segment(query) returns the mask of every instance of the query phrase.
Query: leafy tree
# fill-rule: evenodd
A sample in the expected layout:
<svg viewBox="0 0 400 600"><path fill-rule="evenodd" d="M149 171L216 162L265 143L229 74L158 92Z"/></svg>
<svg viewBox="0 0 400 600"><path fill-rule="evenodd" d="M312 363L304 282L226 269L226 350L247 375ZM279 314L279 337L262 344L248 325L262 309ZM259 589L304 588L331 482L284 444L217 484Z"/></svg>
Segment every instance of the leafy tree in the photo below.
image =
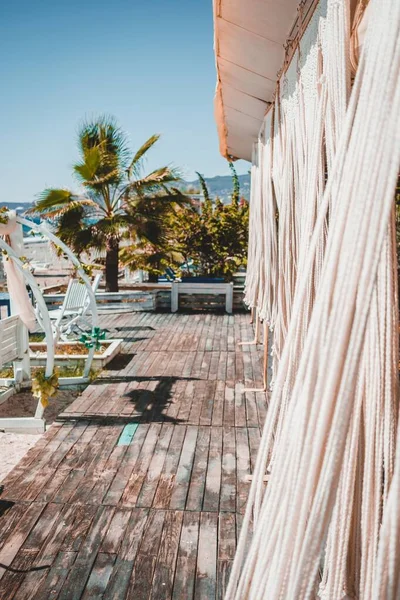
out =
<svg viewBox="0 0 400 600"><path fill-rule="evenodd" d="M93 121L85 122L80 129L78 136L79 161L73 166L73 173L83 189L82 193L53 188L44 190L31 212L54 220L57 226L57 235L77 253L97 249L105 252L105 267L106 287L107 291L118 291L118 273L120 245L124 238L130 239L137 249L164 246L164 221L176 205L185 205L188 201L187 197L171 185L181 180L177 170L167 166L161 167L148 174L143 174L143 163L145 156L158 140L158 135L151 136L133 155L130 151L126 136L111 117L103 116Z"/></svg>
<svg viewBox="0 0 400 600"><path fill-rule="evenodd" d="M203 192L204 200L199 211L193 214L184 209L177 211L175 229L175 247L182 256L186 266L191 259L197 274L208 276L222 276L229 280L235 271L241 266L246 264L247 256L248 230L249 211L248 204L245 200L239 201L238 179L233 177L233 188L231 204L224 205L218 197L213 204L204 178L200 175L199 180ZM232 164L232 170L235 176L236 172Z"/></svg>

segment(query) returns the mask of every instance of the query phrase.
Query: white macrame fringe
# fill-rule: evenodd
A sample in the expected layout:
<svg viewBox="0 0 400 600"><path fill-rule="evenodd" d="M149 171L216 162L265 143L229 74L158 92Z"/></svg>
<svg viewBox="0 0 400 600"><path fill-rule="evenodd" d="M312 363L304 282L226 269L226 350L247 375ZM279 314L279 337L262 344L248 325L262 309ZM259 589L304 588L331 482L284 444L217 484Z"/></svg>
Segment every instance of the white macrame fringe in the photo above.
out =
<svg viewBox="0 0 400 600"><path fill-rule="evenodd" d="M361 600L398 599L400 588L400 440L394 469L397 423L398 315L393 216L393 193L400 164L400 3L396 0L371 0L370 23L354 86L348 104L348 4L343 0L327 0L320 3L278 93L274 111L272 160L266 143L255 179L257 197L248 288L253 304L269 302L262 313L275 315L274 343L277 371L236 556L226 596L226 600L330 599L357 598ZM274 244L266 216L274 205L271 193L279 210L277 276L260 272L259 261L270 255ZM246 546L254 516L254 533L247 553ZM272 469L266 489L263 479L269 465ZM272 293L265 289L267 282L275 282ZM273 188L268 184L271 169ZM325 168L329 179L325 187Z"/></svg>

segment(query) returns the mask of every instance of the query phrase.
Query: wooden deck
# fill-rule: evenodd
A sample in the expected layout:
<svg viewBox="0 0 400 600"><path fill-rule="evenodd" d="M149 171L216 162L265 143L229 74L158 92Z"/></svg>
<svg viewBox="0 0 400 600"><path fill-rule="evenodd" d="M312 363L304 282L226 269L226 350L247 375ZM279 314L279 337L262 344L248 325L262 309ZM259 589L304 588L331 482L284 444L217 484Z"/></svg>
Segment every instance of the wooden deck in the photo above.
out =
<svg viewBox="0 0 400 600"><path fill-rule="evenodd" d="M253 332L248 315L219 315L132 313L106 317L102 324L113 336L124 337L123 353L69 408L5 480L0 505L0 600L154 599L206 600L223 597L249 488L248 475L252 472L266 410L265 393L244 392L244 387L258 388L262 386L261 352L253 346L238 347L238 342L252 339Z"/></svg>

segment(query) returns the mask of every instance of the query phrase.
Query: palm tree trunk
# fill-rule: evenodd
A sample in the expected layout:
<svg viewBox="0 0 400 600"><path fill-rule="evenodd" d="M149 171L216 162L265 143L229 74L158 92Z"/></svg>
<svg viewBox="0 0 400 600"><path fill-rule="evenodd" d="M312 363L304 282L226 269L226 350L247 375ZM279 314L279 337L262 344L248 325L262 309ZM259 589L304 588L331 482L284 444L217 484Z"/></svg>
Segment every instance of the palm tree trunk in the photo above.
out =
<svg viewBox="0 0 400 600"><path fill-rule="evenodd" d="M117 239L112 238L107 242L106 253L106 267L105 271L106 285L106 291L113 292L118 292L119 288L118 284L119 248L119 243Z"/></svg>

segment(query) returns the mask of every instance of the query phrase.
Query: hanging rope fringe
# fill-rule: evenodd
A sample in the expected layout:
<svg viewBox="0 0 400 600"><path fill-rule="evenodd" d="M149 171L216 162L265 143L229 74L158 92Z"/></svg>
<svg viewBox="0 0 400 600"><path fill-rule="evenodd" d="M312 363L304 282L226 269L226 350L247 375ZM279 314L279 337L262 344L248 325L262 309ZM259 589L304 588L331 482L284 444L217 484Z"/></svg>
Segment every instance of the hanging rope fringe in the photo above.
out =
<svg viewBox="0 0 400 600"><path fill-rule="evenodd" d="M247 301L274 324L275 380L226 600L330 599L395 600L400 592L400 439L396 451L398 390L398 304L393 197L400 161L400 3L396 0L370 0L369 25L353 88L349 97L349 26L348 3L344 0L321 0L279 87L273 115L266 123L265 135L254 170L248 276L246 288ZM276 236L269 220L275 202L279 212ZM263 481L267 468L271 471L267 487ZM254 521L251 543L247 545Z"/></svg>

